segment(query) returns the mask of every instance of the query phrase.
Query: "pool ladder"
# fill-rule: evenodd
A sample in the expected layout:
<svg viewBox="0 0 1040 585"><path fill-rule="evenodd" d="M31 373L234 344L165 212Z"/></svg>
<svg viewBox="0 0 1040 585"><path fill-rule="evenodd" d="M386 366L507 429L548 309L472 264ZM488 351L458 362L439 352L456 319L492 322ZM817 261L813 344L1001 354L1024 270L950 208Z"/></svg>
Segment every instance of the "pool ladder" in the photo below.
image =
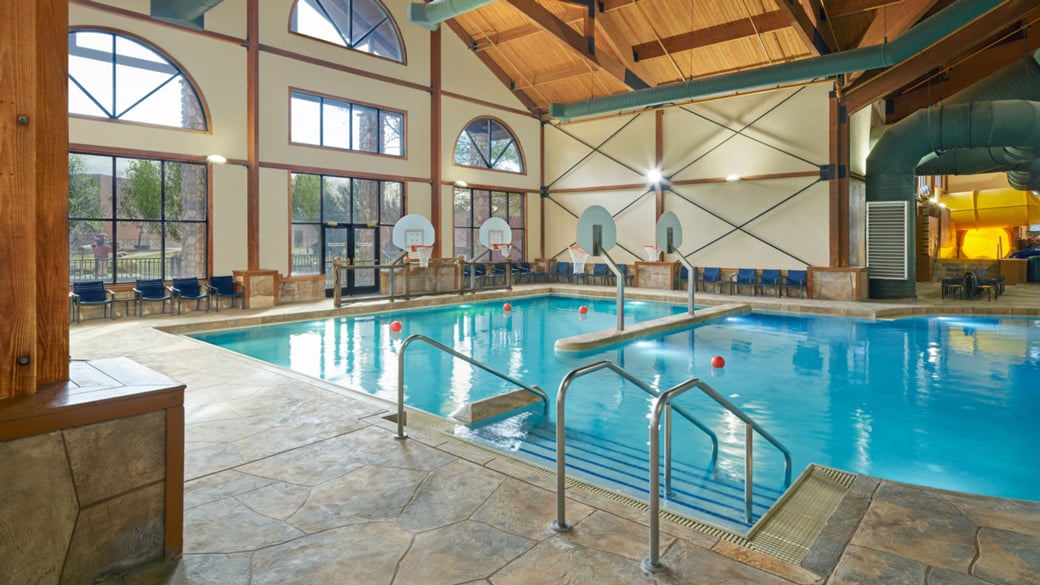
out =
<svg viewBox="0 0 1040 585"><path fill-rule="evenodd" d="M649 554L641 565L646 572L655 573L665 569L659 558L660 472L660 424L663 415L665 427L665 492L671 494L671 413L673 409L703 431L711 438L713 449L710 467L715 467L718 455L718 440L716 434L683 409L671 403L674 398L695 387L745 423L745 519L750 524L752 520L753 472L753 439L755 431L782 452L785 462L785 487L791 484L792 461L789 450L736 406L731 403L699 378L691 378L663 392L657 391L610 360L603 360L571 371L562 379L557 396L556 444L557 450L557 518L552 523L552 528L560 532L569 530L571 526L566 522L565 507L566 469L565 464L565 403L567 390L575 379L607 368L656 398L650 424L649 475Z"/></svg>
<svg viewBox="0 0 1040 585"><path fill-rule="evenodd" d="M547 393L540 388L529 385L451 348L421 334L413 334L404 340L398 352L398 366L397 421L397 439L403 439L407 437L404 431L405 420L404 399L404 386L405 374L404 361L406 350L413 342L422 342L464 361L513 384L540 397L543 402L546 414L548 414L549 402Z"/></svg>

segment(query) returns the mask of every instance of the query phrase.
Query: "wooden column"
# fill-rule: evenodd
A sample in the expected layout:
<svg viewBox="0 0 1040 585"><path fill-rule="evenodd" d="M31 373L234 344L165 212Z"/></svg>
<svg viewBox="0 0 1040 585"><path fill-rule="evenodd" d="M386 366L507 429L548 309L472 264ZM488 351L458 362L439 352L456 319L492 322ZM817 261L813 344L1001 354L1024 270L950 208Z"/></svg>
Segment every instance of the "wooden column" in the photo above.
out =
<svg viewBox="0 0 1040 585"><path fill-rule="evenodd" d="M259 0L247 0L247 70L246 74L247 90L246 102L247 116L246 124L247 149L247 266L250 271L260 269L259 240L260 224L259 161Z"/></svg>
<svg viewBox="0 0 1040 585"><path fill-rule="evenodd" d="M435 228L437 235L433 252L433 256L439 258L444 256L445 244L446 239L453 242L453 235L450 231L446 232L441 221L442 160L441 147L442 121L442 74L441 33L442 27L439 27L430 34L431 84L430 160L431 166L430 176L431 182L431 223Z"/></svg>
<svg viewBox="0 0 1040 585"><path fill-rule="evenodd" d="M664 127L664 111L658 108L655 112L655 168L663 173ZM654 184L655 196L655 227L657 222L664 213L664 198L662 186L663 178Z"/></svg>
<svg viewBox="0 0 1040 585"><path fill-rule="evenodd" d="M829 127L830 142L829 155L829 163L834 172L829 182L829 242L829 266L834 267L847 267L849 263L850 238L849 217L849 128L847 110L839 101L833 91L830 98Z"/></svg>
<svg viewBox="0 0 1040 585"><path fill-rule="evenodd" d="M68 280L67 207L68 189L67 160L68 141L67 120L67 0L5 0L0 3L0 332L0 399L35 393L38 384L68 380Z"/></svg>

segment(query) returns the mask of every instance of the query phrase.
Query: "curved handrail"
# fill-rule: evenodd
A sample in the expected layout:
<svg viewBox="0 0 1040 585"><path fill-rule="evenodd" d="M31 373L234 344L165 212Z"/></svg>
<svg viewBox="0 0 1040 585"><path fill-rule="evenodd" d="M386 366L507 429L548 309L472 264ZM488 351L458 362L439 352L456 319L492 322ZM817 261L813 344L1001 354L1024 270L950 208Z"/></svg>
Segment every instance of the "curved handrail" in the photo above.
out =
<svg viewBox="0 0 1040 585"><path fill-rule="evenodd" d="M404 361L405 351L413 342L420 341L432 346L498 377L537 395L542 399L547 414L549 406L547 393L542 389L529 385L466 355L456 351L449 347L421 334L413 334L404 340L398 353L398 391L397 434L395 438L402 439L408 437L404 432L405 413L404 408Z"/></svg>
<svg viewBox="0 0 1040 585"><path fill-rule="evenodd" d="M564 433L565 409L565 399L567 390L571 382L576 378L593 373L604 368L610 369L620 376L654 397L659 397L660 393L644 382L636 378L615 363L609 360L603 360L573 370L567 374L561 382L557 396L556 442L557 446L557 518L552 524L553 529L559 531L565 531L570 528L565 519L565 510L564 495L566 479L565 464L565 437ZM717 435L706 426L686 411L678 407L672 406L675 410L709 436L713 446L712 464L717 461L719 445Z"/></svg>

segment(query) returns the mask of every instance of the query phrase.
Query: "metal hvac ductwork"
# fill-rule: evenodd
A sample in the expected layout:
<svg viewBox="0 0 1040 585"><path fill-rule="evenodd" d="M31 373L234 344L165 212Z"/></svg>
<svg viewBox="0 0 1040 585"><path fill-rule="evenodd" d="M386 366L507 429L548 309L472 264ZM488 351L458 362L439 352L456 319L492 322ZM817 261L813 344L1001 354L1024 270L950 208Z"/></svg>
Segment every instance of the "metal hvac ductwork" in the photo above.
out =
<svg viewBox="0 0 1040 585"><path fill-rule="evenodd" d="M430 30L436 30L439 23L464 13L494 2L496 0L435 0L429 3L413 3L409 5L409 21Z"/></svg>
<svg viewBox="0 0 1040 585"><path fill-rule="evenodd" d="M222 0L151 0L150 13L152 17L192 28L202 28L201 20L205 13L222 2Z"/></svg>
<svg viewBox="0 0 1040 585"><path fill-rule="evenodd" d="M831 54L809 59L688 81L566 104L550 104L549 117L561 120L688 101L692 99L725 95L740 91L814 80L851 72L891 66L901 62L1001 4L1001 0L958 0L889 43Z"/></svg>
<svg viewBox="0 0 1040 585"><path fill-rule="evenodd" d="M916 194L915 175L920 174L966 174L1007 171L1009 182L1015 188L1031 190L1040 185L1040 143L1036 142L1039 102L1026 100L1040 100L1040 50L961 91L935 106L916 112L889 128L873 148L867 160L866 175L866 201L914 201ZM870 298L903 298L915 296L916 284L913 275L906 281L870 279ZM916 274L916 255L911 236L906 249L909 276ZM914 234L912 221L907 233Z"/></svg>

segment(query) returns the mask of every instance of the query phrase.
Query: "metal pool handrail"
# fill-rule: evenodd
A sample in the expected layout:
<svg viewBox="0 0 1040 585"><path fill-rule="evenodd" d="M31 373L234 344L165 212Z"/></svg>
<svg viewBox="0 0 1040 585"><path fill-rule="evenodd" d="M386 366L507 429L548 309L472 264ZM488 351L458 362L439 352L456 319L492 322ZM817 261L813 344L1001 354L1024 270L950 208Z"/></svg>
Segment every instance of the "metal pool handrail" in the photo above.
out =
<svg viewBox="0 0 1040 585"><path fill-rule="evenodd" d="M615 363L609 360L604 360L578 368L568 373L561 382L558 392L557 401L556 439L557 449L557 519L552 522L552 529L561 532L571 529L565 519L565 499L564 495L566 479L565 458L565 443L564 426L565 399L567 390L572 381L579 377L590 374L602 369L609 369L652 396L658 397L659 393L646 383L636 378ZM710 466L714 466L717 460L719 445L716 434L692 415L678 406L672 406L676 411L708 435L712 442L713 450Z"/></svg>
<svg viewBox="0 0 1040 585"><path fill-rule="evenodd" d="M402 439L408 437L404 432L405 417L404 404L404 363L405 351L414 341L421 341L430 345L498 377L537 395L542 399L547 414L549 406L547 393L541 389L527 384L472 358L421 334L413 334L404 340L398 353L397 434L395 438Z"/></svg>

